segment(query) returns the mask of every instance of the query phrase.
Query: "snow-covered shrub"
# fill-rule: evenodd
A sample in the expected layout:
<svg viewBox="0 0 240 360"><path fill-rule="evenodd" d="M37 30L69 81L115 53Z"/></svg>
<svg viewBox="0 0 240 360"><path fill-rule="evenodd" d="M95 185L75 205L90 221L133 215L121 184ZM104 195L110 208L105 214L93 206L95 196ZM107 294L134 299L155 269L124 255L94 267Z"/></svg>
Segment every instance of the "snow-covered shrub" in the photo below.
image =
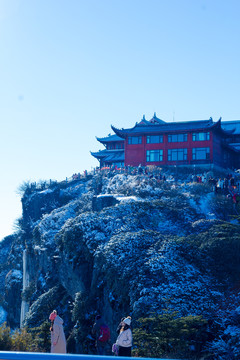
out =
<svg viewBox="0 0 240 360"><path fill-rule="evenodd" d="M240 292L235 291L234 293L228 293L221 303L221 308L218 310L213 319L212 328L213 329L212 334L213 340L207 342L206 346L206 350L209 354L209 360L223 360L227 359L232 360L238 360L240 357L240 309L239 305L240 299Z"/></svg>
<svg viewBox="0 0 240 360"><path fill-rule="evenodd" d="M187 186L191 192L192 195L199 197L203 196L207 194L212 191L211 186L206 182L204 183L188 183Z"/></svg>
<svg viewBox="0 0 240 360"><path fill-rule="evenodd" d="M77 292L75 295L75 299L73 303L72 315L72 319L74 323L75 322L78 320L83 320L85 317L86 310L86 306L87 294L83 292Z"/></svg>
<svg viewBox="0 0 240 360"><path fill-rule="evenodd" d="M31 282L28 287L25 288L21 295L22 299L23 300L29 302L31 300L32 296L36 290L36 285L34 281L31 281Z"/></svg>
<svg viewBox="0 0 240 360"><path fill-rule="evenodd" d="M236 214L236 210L235 210L233 201L231 197L227 197L226 195L218 194L216 194L215 197L213 197L211 204L211 211L215 214L217 218L226 221L231 221L231 220Z"/></svg>
<svg viewBox="0 0 240 360"><path fill-rule="evenodd" d="M56 286L40 296L31 306L29 311L26 316L25 321L25 325L30 327L34 327L39 326L48 318L53 309L56 309L61 316L63 312L63 305L65 301L64 297L66 296L66 292L64 288L60 285L61 286Z"/></svg>
<svg viewBox="0 0 240 360"><path fill-rule="evenodd" d="M211 360L239 360L240 358L240 328L235 328L237 329L226 329L227 334L230 330L231 334L232 335L221 334L223 335L213 341L208 343L206 346L205 351L207 351L210 355L207 357Z"/></svg>
<svg viewBox="0 0 240 360"><path fill-rule="evenodd" d="M166 181L161 180L152 176L119 174L106 176L98 174L77 182L55 184L51 189L33 190L25 194L23 205L22 233L13 240L10 256L6 257L11 264L6 273L11 269L19 270L22 266L22 250L28 247L29 273L30 277L37 285L32 297L29 288L24 293L32 303L25 323L30 326L40 325L55 307L63 314L68 328L71 315L76 327L72 327L69 345L74 352L93 353L89 331L97 311L101 310L114 330L121 316L131 314L135 320L139 316L147 317L153 312L158 316L163 315L165 310L173 311L178 310L178 317L201 316L213 320L214 324L220 323L221 318L226 319L220 328L210 328L214 335L211 347L221 338L235 351L237 339L233 333L233 328L239 326L238 317L231 314L237 306L227 307L228 298L227 294L237 288L239 275L239 227L224 223L219 218L230 219L232 208L221 199L206 185L175 181L169 170ZM114 205L92 212L92 196L111 194L119 201ZM2 301L3 307L18 287L20 297L22 279L15 283L10 272L2 286L6 293ZM9 304L8 319L21 317L13 314ZM5 268L4 249L1 267ZM55 289L51 288L59 282L61 287ZM172 351L173 344L169 343L169 355ZM192 357L190 351L186 356Z"/></svg>
<svg viewBox="0 0 240 360"><path fill-rule="evenodd" d="M183 244L180 248L181 253L188 262L197 266L202 271L206 271L214 276L221 282L225 284L230 281L234 281L240 278L240 240L239 227L240 226L222 222L217 223L213 222L211 226L206 231L200 232L186 238L180 238L179 241ZM207 261L208 267L204 266Z"/></svg>

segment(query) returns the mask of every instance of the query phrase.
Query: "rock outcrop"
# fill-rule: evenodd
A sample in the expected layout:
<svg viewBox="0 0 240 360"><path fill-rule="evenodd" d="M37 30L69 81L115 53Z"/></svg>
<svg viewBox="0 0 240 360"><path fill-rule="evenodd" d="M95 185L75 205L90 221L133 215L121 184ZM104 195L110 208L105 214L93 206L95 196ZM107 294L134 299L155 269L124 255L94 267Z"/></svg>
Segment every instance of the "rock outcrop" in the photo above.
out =
<svg viewBox="0 0 240 360"><path fill-rule="evenodd" d="M20 324L20 309L22 300L29 304L29 309L22 324L32 327L37 326L47 319L53 308L57 309L65 321L66 331L71 339L82 338L78 327L87 335L97 313L101 312L112 329L112 340L115 340L115 328L122 316L131 314L134 319L154 312L161 313L165 309L178 312L179 316L201 315L209 319L224 302L225 291L236 285L240 269L238 262L240 237L239 232L239 225L230 222L234 210L230 199L212 197L212 189L206 184L180 183L166 182L140 175L133 176L119 175L101 178L97 176L63 185L57 184L47 190L28 189L23 196L23 214L21 231L15 236L4 240L0 247L1 255L5 253L5 261L0 260L1 269L0 286L6 291L1 303L8 315L8 321L12 328ZM29 279L23 291L23 267L22 258L24 250L27 260L27 271ZM219 268L215 254L219 254L222 266L226 257L228 262L227 250L231 252L231 265ZM90 345L83 344L82 352L89 352ZM225 202L225 212L221 211L223 202ZM223 221L223 216L228 217L228 221ZM101 185L101 194L99 194L99 181ZM221 240L222 248L218 246Z"/></svg>

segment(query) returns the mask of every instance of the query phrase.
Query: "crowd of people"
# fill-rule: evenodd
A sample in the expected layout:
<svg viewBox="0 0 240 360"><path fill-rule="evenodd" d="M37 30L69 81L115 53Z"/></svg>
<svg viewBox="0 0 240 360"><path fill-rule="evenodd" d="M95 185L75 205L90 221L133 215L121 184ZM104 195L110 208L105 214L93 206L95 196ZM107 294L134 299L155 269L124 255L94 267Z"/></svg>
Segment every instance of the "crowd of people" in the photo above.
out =
<svg viewBox="0 0 240 360"><path fill-rule="evenodd" d="M116 329L116 340L114 344L112 344L112 351L114 355L119 356L124 356L131 357L132 342L131 317L127 315L127 317L122 318L119 324ZM51 324L50 328L51 338L51 353L56 353L67 354L66 339L63 328L63 322L62 318L58 315L56 310L53 310L49 317ZM92 335L94 336L96 349L98 355L106 355L106 349L111 341L111 336L110 329L101 315L97 315L92 330Z"/></svg>
<svg viewBox="0 0 240 360"><path fill-rule="evenodd" d="M218 177L214 177L212 171L205 171L199 174L191 174L187 176L179 173L176 166L171 172L170 170L163 172L161 168L154 166L149 166L144 167L140 165L138 167L126 166L120 169L114 168L105 168L105 170L99 169L105 176L113 176L117 173L123 173L129 175L140 175L143 179L148 180L154 179L160 182L173 182L176 184L180 184L184 182L190 182L202 184L207 184L212 187L212 191L218 194L222 194L232 198L234 204L238 204L240 201L240 175L235 173L229 173L224 176Z"/></svg>
<svg viewBox="0 0 240 360"><path fill-rule="evenodd" d="M132 340L131 321L131 317L129 316L125 318L122 318L116 330L117 335L116 342L112 346L112 351L114 355L121 356L126 356L131 357ZM97 315L93 326L92 333L96 340L96 346L98 355L106 355L106 349L108 344L111 339L110 330L108 326L101 315Z"/></svg>
<svg viewBox="0 0 240 360"><path fill-rule="evenodd" d="M219 177L214 177L212 171L205 171L196 175L194 167L194 174L186 175L180 174L180 169L176 166L171 169L170 168L165 171L161 168L157 166L142 166L141 164L138 166L126 166L119 168L116 166L107 166L100 168L98 167L94 168L89 172L85 170L81 173L74 173L70 178L66 178L67 182L82 180L97 174L100 174L105 177L111 177L117 174L133 175L140 175L144 180L149 181L153 178L159 182L172 182L180 184L183 182L192 182L204 184L208 183L216 194L223 194L232 198L234 203L238 204L240 200L240 174L235 172L226 174L226 175ZM41 190L48 187L45 183L41 185ZM54 184L54 182L50 180L49 185Z"/></svg>

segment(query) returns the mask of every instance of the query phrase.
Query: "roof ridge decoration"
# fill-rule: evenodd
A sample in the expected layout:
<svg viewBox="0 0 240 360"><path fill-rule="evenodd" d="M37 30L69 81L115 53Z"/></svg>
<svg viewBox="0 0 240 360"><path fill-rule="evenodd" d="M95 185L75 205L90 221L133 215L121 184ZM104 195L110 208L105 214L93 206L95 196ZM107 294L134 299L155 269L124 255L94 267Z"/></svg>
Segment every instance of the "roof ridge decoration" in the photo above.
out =
<svg viewBox="0 0 240 360"><path fill-rule="evenodd" d="M156 112L154 112L154 114L152 118L152 119L149 120L150 123L156 125L154 124L158 125L161 124L165 124L165 120L164 122L161 118L160 120L156 115Z"/></svg>
<svg viewBox="0 0 240 360"><path fill-rule="evenodd" d="M144 125L149 125L149 121L146 120L145 116L144 114L141 120L138 125L141 125L139 126ZM136 124L137 126L137 123Z"/></svg>

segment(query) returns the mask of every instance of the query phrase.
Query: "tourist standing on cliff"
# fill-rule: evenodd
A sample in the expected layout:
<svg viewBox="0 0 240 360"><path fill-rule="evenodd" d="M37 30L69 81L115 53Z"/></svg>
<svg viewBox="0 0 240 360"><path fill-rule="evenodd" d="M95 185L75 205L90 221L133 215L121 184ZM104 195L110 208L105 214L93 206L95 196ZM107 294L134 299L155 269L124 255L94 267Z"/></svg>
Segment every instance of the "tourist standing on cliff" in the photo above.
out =
<svg viewBox="0 0 240 360"><path fill-rule="evenodd" d="M51 325L50 329L51 333L51 353L66 353L66 340L63 328L63 321L57 314L57 310L52 310L54 311L50 314L49 318L51 321Z"/></svg>

